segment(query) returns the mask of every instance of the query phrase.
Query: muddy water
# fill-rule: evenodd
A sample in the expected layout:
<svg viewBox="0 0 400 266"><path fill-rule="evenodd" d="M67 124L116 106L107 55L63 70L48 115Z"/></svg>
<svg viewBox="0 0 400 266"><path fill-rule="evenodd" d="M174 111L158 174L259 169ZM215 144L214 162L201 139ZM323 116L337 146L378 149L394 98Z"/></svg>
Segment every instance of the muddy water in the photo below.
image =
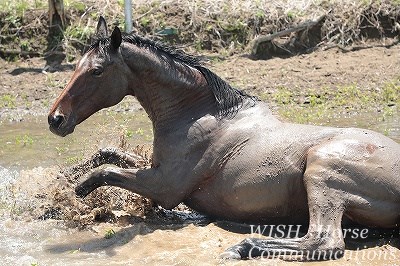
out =
<svg viewBox="0 0 400 266"><path fill-rule="evenodd" d="M145 112L138 111L128 116L116 113L111 114L107 112L96 114L85 121L83 126L78 125L73 134L63 138L61 138L51 133L48 129L47 118L44 116L25 116L23 121L18 123L6 121L0 121L0 141L1 145L0 154L0 165L7 168L16 169L24 169L38 166L47 167L49 166L70 164L78 160L102 147L119 145L120 139L123 135L128 144L134 145L141 145L150 146L152 141L152 126Z"/></svg>
<svg viewBox="0 0 400 266"><path fill-rule="evenodd" d="M162 219L153 218L146 220L141 219L128 223L122 213L118 223L101 223L83 230L68 227L60 220L38 220L26 214L42 203L37 192L45 190L48 184L54 177L59 169L81 159L101 147L118 145L120 136L124 136L130 145L142 144L150 145L152 138L151 126L145 114L139 111L128 116L124 115L103 113L96 115L77 128L74 134L65 138L59 138L48 132L45 117L25 117L24 121L16 123L4 121L0 124L0 264L5 265L89 265L217 265L280 265L288 263L278 260L265 260L230 262L220 261L218 256L227 247L238 242L247 236L252 236L250 228L242 229L240 233L226 230L219 222L209 223L202 218L178 211L165 214ZM390 239L395 244L387 245L383 239L371 239L368 243L355 244L355 248L380 244L380 247L372 247L359 250L347 250L344 258L337 261L312 263L320 265L398 265L400 260L399 244L399 238ZM327 124L339 126L358 126L379 131L400 142L400 115L396 114L385 119L373 119L371 114L318 122L318 124ZM228 228L235 228L230 224Z"/></svg>

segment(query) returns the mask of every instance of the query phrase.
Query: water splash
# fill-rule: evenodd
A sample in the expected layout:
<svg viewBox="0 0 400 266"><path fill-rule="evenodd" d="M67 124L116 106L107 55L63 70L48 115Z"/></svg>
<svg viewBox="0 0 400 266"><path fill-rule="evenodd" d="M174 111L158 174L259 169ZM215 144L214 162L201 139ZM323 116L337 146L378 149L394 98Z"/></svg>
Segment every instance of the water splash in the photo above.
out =
<svg viewBox="0 0 400 266"><path fill-rule="evenodd" d="M19 175L19 172L15 170L10 170L0 166L0 217L1 217L9 213L10 209L10 206L12 206L13 194L11 188L17 179Z"/></svg>

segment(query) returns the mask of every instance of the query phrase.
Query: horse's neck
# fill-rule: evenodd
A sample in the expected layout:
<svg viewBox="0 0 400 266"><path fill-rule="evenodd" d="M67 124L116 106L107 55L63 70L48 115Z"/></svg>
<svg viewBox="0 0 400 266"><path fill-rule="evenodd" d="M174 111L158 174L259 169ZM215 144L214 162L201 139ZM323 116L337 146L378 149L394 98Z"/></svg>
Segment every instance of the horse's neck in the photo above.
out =
<svg viewBox="0 0 400 266"><path fill-rule="evenodd" d="M142 79L146 80L145 87L140 91L135 93L137 98L148 114L153 123L157 127L162 127L166 126L171 127L173 123L184 123L198 118L208 113L214 113L216 108L214 95L209 87L205 78L198 70L178 63L171 64L161 61L154 65L153 75L148 75Z"/></svg>

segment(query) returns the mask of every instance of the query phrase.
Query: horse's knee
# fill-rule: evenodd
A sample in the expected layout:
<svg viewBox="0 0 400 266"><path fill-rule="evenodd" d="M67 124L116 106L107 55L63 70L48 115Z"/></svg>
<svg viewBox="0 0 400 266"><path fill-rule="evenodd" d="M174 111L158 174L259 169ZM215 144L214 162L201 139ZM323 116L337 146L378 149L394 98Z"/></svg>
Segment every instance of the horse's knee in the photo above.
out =
<svg viewBox="0 0 400 266"><path fill-rule="evenodd" d="M139 166L140 164L140 160L139 156L135 157L128 153L123 152L123 151L116 148L109 147L107 148L103 148L98 151L93 157L93 159L97 162L95 163L99 165L104 164L112 164L122 168L134 168Z"/></svg>
<svg viewBox="0 0 400 266"><path fill-rule="evenodd" d="M75 192L78 197L85 197L89 194L94 190L101 186L106 185L106 178L108 174L107 169L97 169L89 175L89 177L75 188Z"/></svg>

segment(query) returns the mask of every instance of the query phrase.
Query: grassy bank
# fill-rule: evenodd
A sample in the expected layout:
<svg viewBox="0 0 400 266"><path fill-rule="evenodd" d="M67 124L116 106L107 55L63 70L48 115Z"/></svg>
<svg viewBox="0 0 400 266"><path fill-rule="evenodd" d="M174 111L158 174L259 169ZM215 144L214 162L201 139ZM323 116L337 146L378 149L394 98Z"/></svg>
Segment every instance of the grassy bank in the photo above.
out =
<svg viewBox="0 0 400 266"><path fill-rule="evenodd" d="M260 95L260 98L266 101L272 98L279 114L284 118L290 121L298 123L315 123L322 120L327 121L338 118L365 112L373 112L375 117L383 121L388 118L399 112L400 100L400 78L395 80L388 82L373 90L366 90L356 84L345 86L338 86L335 90L324 88L293 90L293 88L279 87L273 95Z"/></svg>

